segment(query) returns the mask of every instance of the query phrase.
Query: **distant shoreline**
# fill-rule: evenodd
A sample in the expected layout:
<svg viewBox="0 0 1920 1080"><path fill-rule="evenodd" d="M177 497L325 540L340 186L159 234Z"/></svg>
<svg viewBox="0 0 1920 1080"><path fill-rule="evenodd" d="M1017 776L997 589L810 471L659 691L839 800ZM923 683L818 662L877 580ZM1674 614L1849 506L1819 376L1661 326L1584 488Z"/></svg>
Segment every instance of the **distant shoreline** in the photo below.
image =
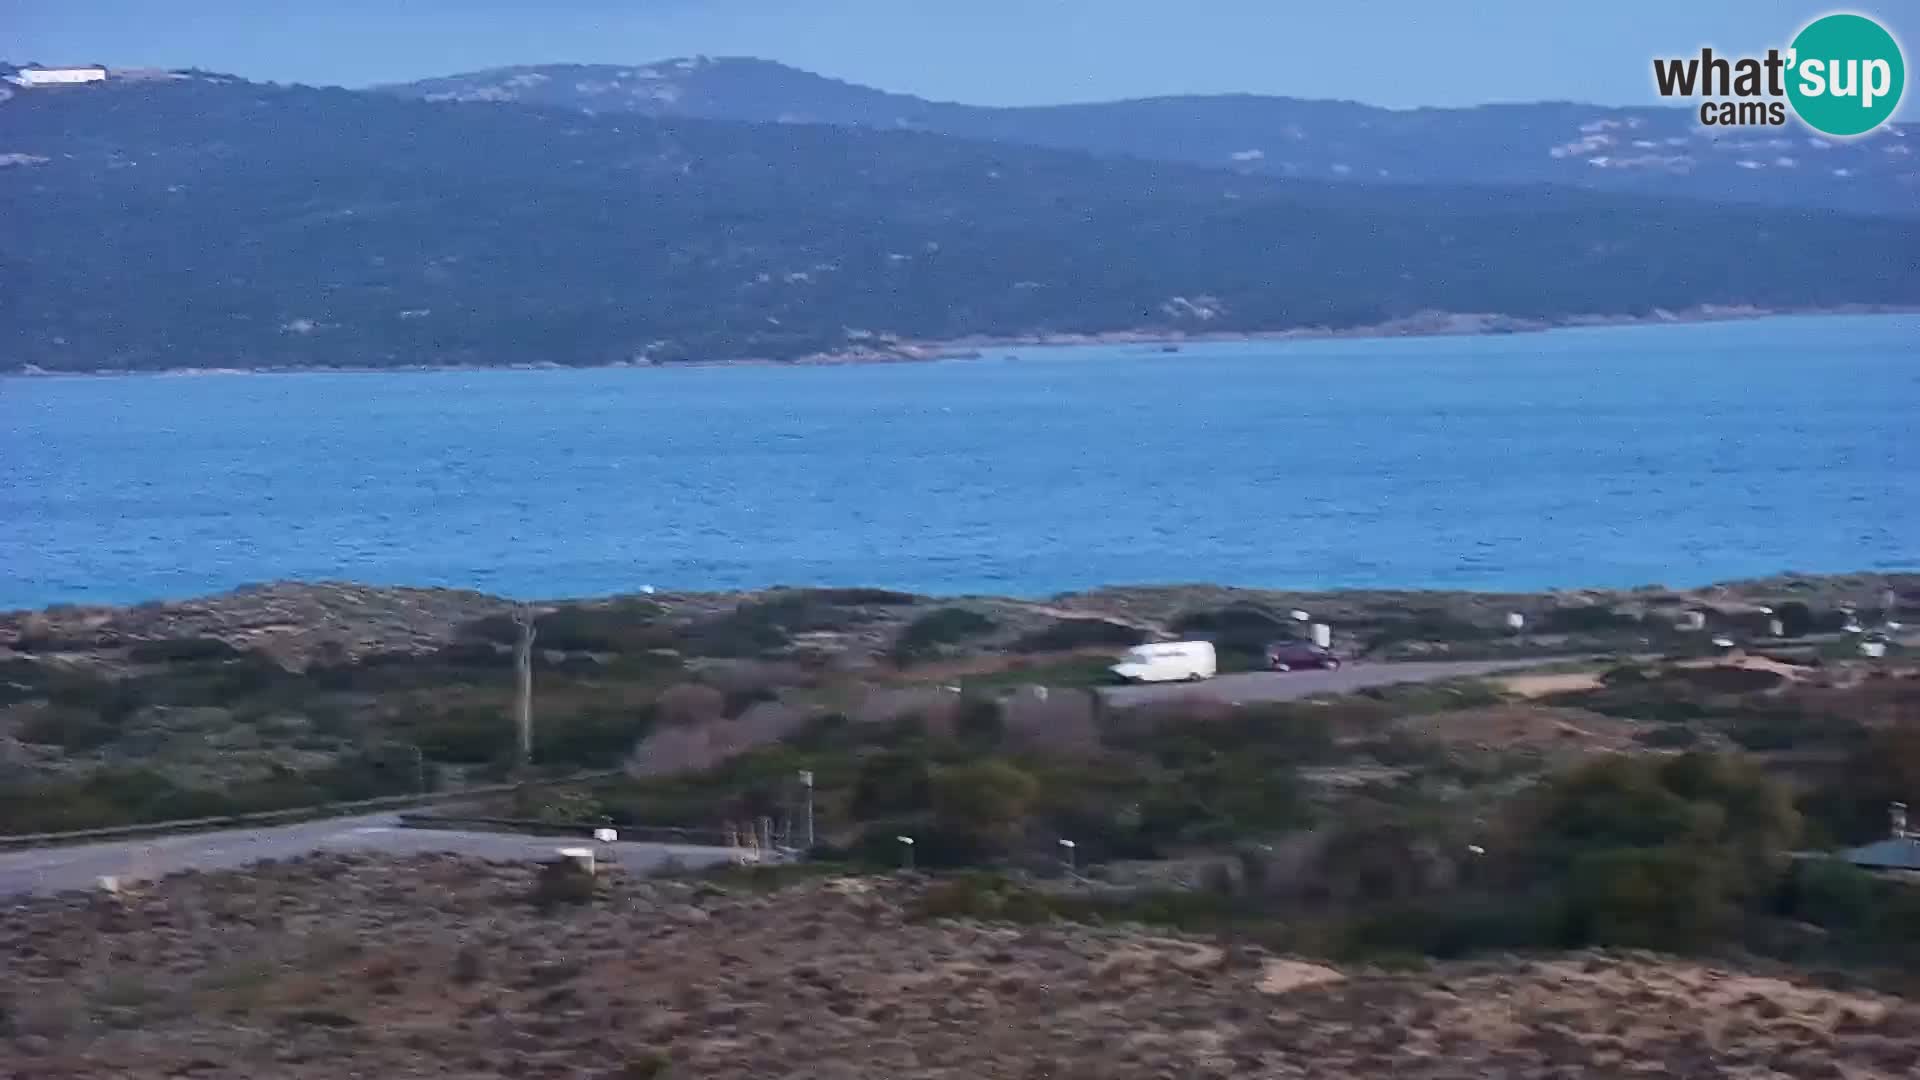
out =
<svg viewBox="0 0 1920 1080"><path fill-rule="evenodd" d="M1494 336L1583 328L1684 325L1784 317L1920 314L1920 305L1858 305L1805 309L1709 305L1683 309L1658 309L1651 315L1586 315L1548 319L1480 313L1427 313L1351 328L1305 327L1259 331L1188 332L1161 330L1138 330L998 336L982 335L930 341L903 339L780 360L754 357L661 361L629 361L584 365L543 362L488 365L479 364L347 365L274 366L270 367L200 366L74 370L46 370L30 364L0 372L0 378L34 379L73 377L179 377L225 375L344 374L702 368L711 367L809 367L928 362L979 358L988 350L1010 348L1062 348L1113 345L1159 345L1174 353L1184 346L1244 342Z"/></svg>

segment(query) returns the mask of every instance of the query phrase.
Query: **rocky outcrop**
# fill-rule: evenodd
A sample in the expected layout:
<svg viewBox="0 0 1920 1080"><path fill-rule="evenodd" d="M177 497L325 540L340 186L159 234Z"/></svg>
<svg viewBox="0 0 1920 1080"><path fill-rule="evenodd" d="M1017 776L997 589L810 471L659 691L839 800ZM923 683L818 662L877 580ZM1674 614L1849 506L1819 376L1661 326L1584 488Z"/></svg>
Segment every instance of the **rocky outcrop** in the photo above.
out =
<svg viewBox="0 0 1920 1080"><path fill-rule="evenodd" d="M57 652L124 648L147 642L213 639L240 650L258 650L299 668L319 657L352 658L380 652L421 652L449 644L462 624L510 609L510 602L472 591L431 588L396 588L324 582L248 586L211 597L127 607L58 606L39 612L0 613L0 644L22 651Z"/></svg>

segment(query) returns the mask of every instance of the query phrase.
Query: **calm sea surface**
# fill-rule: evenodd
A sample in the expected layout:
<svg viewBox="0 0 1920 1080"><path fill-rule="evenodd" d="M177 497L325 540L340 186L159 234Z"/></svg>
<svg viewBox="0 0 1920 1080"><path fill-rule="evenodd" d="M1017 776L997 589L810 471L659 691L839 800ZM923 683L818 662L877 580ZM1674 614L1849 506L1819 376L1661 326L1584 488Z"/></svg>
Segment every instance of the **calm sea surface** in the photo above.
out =
<svg viewBox="0 0 1920 1080"><path fill-rule="evenodd" d="M1802 318L1488 337L1217 344L1169 354L1143 346L996 350L983 360L893 366L0 379L0 608L177 597L280 578L453 585L539 598L660 589L863 583L929 592L1037 595L1107 583L1201 582L1294 587L1521 588L1687 584L1787 570L1827 571L1920 568L1920 316Z"/></svg>

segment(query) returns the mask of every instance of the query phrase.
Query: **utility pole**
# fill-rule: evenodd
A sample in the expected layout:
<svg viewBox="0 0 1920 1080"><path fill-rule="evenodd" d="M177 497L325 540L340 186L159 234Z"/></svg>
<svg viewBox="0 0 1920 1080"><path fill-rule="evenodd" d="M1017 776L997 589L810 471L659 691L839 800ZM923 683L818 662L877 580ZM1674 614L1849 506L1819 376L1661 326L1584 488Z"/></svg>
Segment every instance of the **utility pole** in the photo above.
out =
<svg viewBox="0 0 1920 1080"><path fill-rule="evenodd" d="M814 787L814 773L809 770L803 770L798 774L804 790L805 806L804 851L811 852L815 846Z"/></svg>
<svg viewBox="0 0 1920 1080"><path fill-rule="evenodd" d="M522 604L516 607L513 618L519 632L515 650L517 689L515 712L517 739L517 768L523 772L531 763L533 732L532 701L532 650L536 634L533 609L530 605Z"/></svg>

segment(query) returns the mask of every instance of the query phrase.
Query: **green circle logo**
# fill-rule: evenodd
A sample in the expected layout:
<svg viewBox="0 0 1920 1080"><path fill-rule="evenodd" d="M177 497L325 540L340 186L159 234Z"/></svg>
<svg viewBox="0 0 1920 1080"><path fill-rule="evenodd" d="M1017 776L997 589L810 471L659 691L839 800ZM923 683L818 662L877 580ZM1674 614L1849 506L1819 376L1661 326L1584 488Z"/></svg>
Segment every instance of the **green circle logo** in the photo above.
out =
<svg viewBox="0 0 1920 1080"><path fill-rule="evenodd" d="M1897 107L1904 87L1904 59L1897 43L1888 31L1871 19L1855 14L1834 14L1819 18L1802 29L1792 42L1789 58L1788 96L1797 115L1810 127L1829 136L1848 137L1864 134L1888 120Z"/></svg>

